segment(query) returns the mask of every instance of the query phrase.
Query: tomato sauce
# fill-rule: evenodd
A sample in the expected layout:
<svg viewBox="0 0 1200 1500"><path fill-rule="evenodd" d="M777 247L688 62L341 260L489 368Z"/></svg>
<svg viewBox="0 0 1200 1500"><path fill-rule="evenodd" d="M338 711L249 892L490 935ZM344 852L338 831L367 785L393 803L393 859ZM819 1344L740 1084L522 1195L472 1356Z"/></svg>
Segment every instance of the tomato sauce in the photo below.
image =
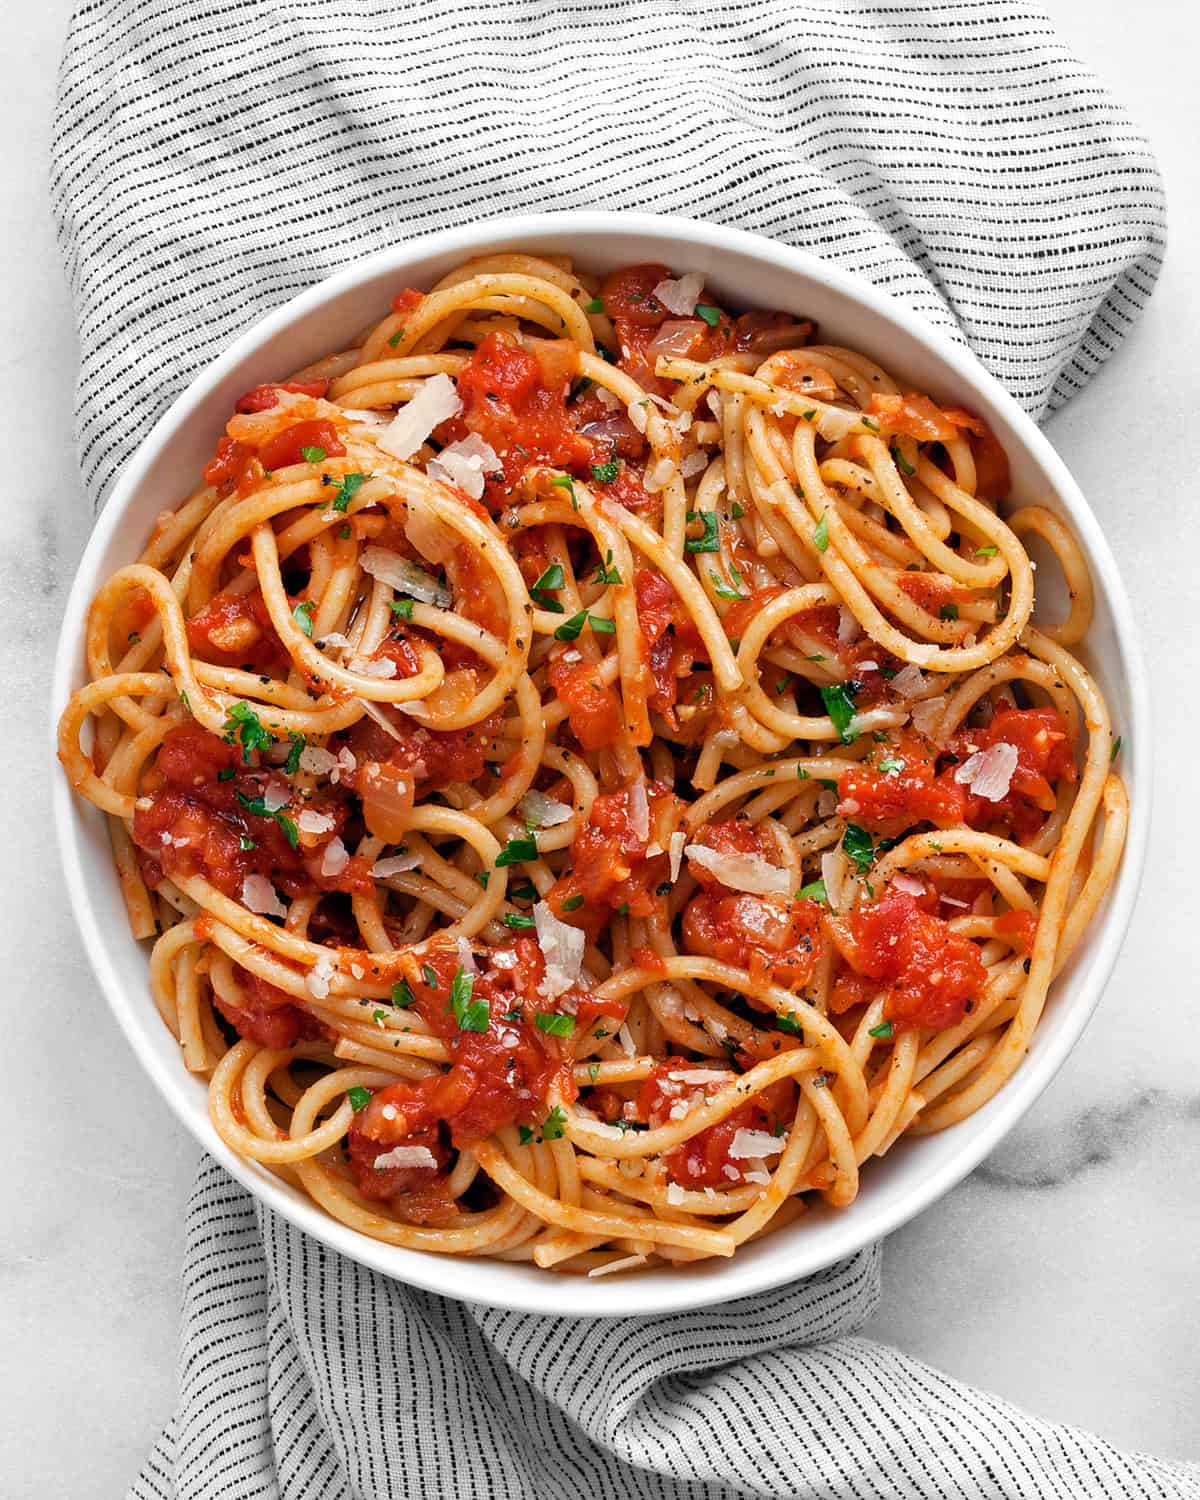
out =
<svg viewBox="0 0 1200 1500"><path fill-rule="evenodd" d="M593 803L587 824L579 831L572 845L568 870L544 897L556 915L595 934L613 910L622 910L635 917L649 916L656 908L657 887L669 884L669 859L665 852L651 856L647 851L666 800L676 800L663 783L651 782L647 788L651 837L645 840L634 830L628 789L598 796ZM573 905L582 896L581 906Z"/></svg>
<svg viewBox="0 0 1200 1500"><path fill-rule="evenodd" d="M291 802L279 811L281 818L250 812L245 803L259 801L272 778L265 772L243 762L241 749L193 724L184 724L165 735L152 771L159 784L136 805L132 833L144 879L153 890L165 876L202 876L229 897L240 900L244 877L261 873L289 897L319 889L370 892L375 887L363 860L355 857L334 877L320 873L324 848L340 831L350 814L346 800L332 787L303 805L332 819L332 826L320 835L299 835L295 822L302 805ZM295 848L288 835L288 824L297 839Z"/></svg>
<svg viewBox="0 0 1200 1500"><path fill-rule="evenodd" d="M761 1169L761 1159L730 1156L730 1150L740 1129L781 1136L789 1121L787 1106L792 1086L782 1083L773 1085L721 1121L702 1130L661 1157L670 1179L686 1188L729 1187L744 1184L747 1172ZM637 1116L652 1128L672 1123L686 1115L671 1115L684 1102L699 1108L705 1098L720 1092L724 1085L715 1080L690 1087L681 1075L693 1070L713 1071L714 1064L670 1057L656 1065L643 1084L637 1099Z"/></svg>
<svg viewBox="0 0 1200 1500"><path fill-rule="evenodd" d="M661 713L673 729L678 727L675 711L681 680L687 676L698 659L707 663L707 653L691 616L669 581L654 569L638 568L635 574L635 588L640 628L655 686L647 701L651 711Z"/></svg>
<svg viewBox="0 0 1200 1500"><path fill-rule="evenodd" d="M875 986L859 988L862 999L882 986L885 992L884 1015L895 1023L943 1030L958 1024L981 996L987 976L977 948L967 939L951 931L947 922L924 908L936 900L932 894L918 898L889 884L878 901L854 909L844 923L845 950L850 969L860 978L875 981Z"/></svg>
<svg viewBox="0 0 1200 1500"><path fill-rule="evenodd" d="M502 477L485 476L484 498L495 509L502 504L526 468L540 462L586 474L592 462L602 462L607 454L575 429L566 406L567 384L551 390L544 382L542 366L534 355L525 351L513 336L498 330L487 335L457 373L456 389L464 411L438 427L438 439L446 444L475 433L495 451L501 463Z"/></svg>
<svg viewBox="0 0 1200 1500"><path fill-rule="evenodd" d="M255 671L264 671L286 660L286 653L274 627L261 592L256 589L246 594L219 593L187 621L186 627L189 644L194 655L201 659L223 666L242 666Z"/></svg>
<svg viewBox="0 0 1200 1500"><path fill-rule="evenodd" d="M303 1039L313 1039L323 1034L322 1025L302 1008L295 1005L286 993L239 966L235 966L234 972L242 991L243 1004L238 1007L224 1000L214 988L212 1001L218 1011L242 1038L271 1049L284 1049Z"/></svg>
<svg viewBox="0 0 1200 1500"><path fill-rule="evenodd" d="M447 1047L451 1063L446 1073L379 1089L354 1123L353 1133L381 1150L400 1143L426 1144L439 1125L444 1125L455 1147L467 1147L514 1123L541 1124L546 1114L546 1099L554 1082L567 1101L576 1098L570 1039L545 1032L536 1026L536 1014L575 1015L575 1034L584 1035L601 1013L620 1021L626 1011L623 1003L598 1004L583 992L569 991L551 1003L537 993L546 969L536 941L521 936L507 949L490 951L471 980L470 1003L487 1002L486 1030L461 1029L452 1005L451 985L461 965L455 950L436 947L427 958L411 965L409 982L416 1012Z"/></svg>

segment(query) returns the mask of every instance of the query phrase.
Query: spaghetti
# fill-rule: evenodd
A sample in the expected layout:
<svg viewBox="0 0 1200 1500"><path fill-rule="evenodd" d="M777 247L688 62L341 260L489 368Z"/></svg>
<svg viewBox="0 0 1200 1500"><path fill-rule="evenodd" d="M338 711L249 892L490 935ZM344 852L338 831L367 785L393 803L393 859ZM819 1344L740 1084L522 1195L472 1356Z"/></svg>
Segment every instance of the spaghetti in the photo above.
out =
<svg viewBox="0 0 1200 1500"><path fill-rule="evenodd" d="M461 266L426 294L405 288L384 320L318 364L242 397L199 487L94 599L87 629L88 679L61 716L60 755L74 788L106 814L134 935L149 941L152 994L190 1070L209 1079L211 1118L221 1138L366 1235L408 1248L499 1257L589 1275L716 1256L795 1218L818 1196L836 1208L854 1200L862 1165L905 1136L942 1130L983 1105L1018 1067L1052 986L1120 861L1127 811L1104 699L1074 653L1093 612L1086 564L1065 525L1037 504L1007 512L1007 459L983 421L903 389L863 353L816 342L813 324L774 312L731 315L705 295L701 276L638 265L597 281L562 260L498 253ZM1063 623L1033 625L1032 535L1058 560L1071 597Z"/></svg>

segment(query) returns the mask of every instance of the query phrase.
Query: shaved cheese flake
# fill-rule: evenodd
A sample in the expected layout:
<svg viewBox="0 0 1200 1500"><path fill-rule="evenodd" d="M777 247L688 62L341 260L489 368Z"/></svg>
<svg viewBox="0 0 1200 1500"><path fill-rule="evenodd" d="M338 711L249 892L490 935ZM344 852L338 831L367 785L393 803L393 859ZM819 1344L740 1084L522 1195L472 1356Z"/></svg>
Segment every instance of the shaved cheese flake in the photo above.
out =
<svg viewBox="0 0 1200 1500"><path fill-rule="evenodd" d="M309 834L318 835L329 832L335 827L335 819L331 816L308 808L299 813L297 821L300 831Z"/></svg>
<svg viewBox="0 0 1200 1500"><path fill-rule="evenodd" d="M242 902L249 911L264 916L287 917L287 907L283 904L270 880L259 874L245 875L242 886Z"/></svg>
<svg viewBox="0 0 1200 1500"><path fill-rule="evenodd" d="M340 837L335 836L324 848L320 870L321 875L328 878L335 877L344 870L350 859L349 853Z"/></svg>
<svg viewBox="0 0 1200 1500"><path fill-rule="evenodd" d="M840 845L835 850L825 852L821 858L821 875L832 910L840 912L843 908L848 861L844 851Z"/></svg>
<svg viewBox="0 0 1200 1500"><path fill-rule="evenodd" d="M538 791L530 791L520 800L519 809L524 819L538 828L548 828L558 826L568 821L573 815L573 807L548 797Z"/></svg>
<svg viewBox="0 0 1200 1500"><path fill-rule="evenodd" d="M327 775L337 763L336 757L326 749L315 746L306 746L299 756L299 766L302 771L315 775Z"/></svg>
<svg viewBox="0 0 1200 1500"><path fill-rule="evenodd" d="M329 995L332 981L336 972L332 959L326 955L321 956L305 978L305 987L315 999L324 999Z"/></svg>
<svg viewBox="0 0 1200 1500"><path fill-rule="evenodd" d="M891 680L891 688L903 697L912 698L920 696L927 689L927 681L919 668L912 664L908 664L899 671Z"/></svg>
<svg viewBox="0 0 1200 1500"><path fill-rule="evenodd" d="M894 888L915 897L923 896L926 891L925 883L917 878L904 872L900 872L892 877L891 883Z"/></svg>
<svg viewBox="0 0 1200 1500"><path fill-rule="evenodd" d="M549 999L557 998L577 983L580 977L586 938L583 930L562 922L545 901L538 901L533 908L536 937L546 963L546 972L538 993Z"/></svg>
<svg viewBox="0 0 1200 1500"><path fill-rule="evenodd" d="M837 629L837 638L840 644L845 645L852 644L862 633L859 623L853 614L846 606L842 605L839 609L839 621Z"/></svg>
<svg viewBox="0 0 1200 1500"><path fill-rule="evenodd" d="M655 460L643 477L643 488L649 493L656 493L662 490L670 481L676 472L676 465L673 459L664 456Z"/></svg>
<svg viewBox="0 0 1200 1500"><path fill-rule="evenodd" d="M464 973L473 975L479 972L470 942L467 938L460 936L456 940L456 946L459 964Z"/></svg>
<svg viewBox="0 0 1200 1500"><path fill-rule="evenodd" d="M640 781L630 786L628 800L630 827L636 838L643 842L649 840L649 807L645 784Z"/></svg>
<svg viewBox="0 0 1200 1500"><path fill-rule="evenodd" d="M287 805L291 798L291 788L281 782L271 781L264 790L262 801L266 812L270 814L278 811Z"/></svg>
<svg viewBox="0 0 1200 1500"><path fill-rule="evenodd" d="M968 787L975 795L992 802L997 802L1007 795L1010 788L1012 776L1018 764L1017 748L1006 742L999 742L974 754L955 770L955 781Z"/></svg>
<svg viewBox="0 0 1200 1500"><path fill-rule="evenodd" d="M399 1145L375 1158L373 1164L374 1169L399 1168L427 1168L437 1169L437 1160L430 1150L423 1146Z"/></svg>
<svg viewBox="0 0 1200 1500"><path fill-rule="evenodd" d="M347 664L348 669L362 676L373 679L389 679L395 677L397 670L396 663L389 658L381 658L357 657L350 660Z"/></svg>
<svg viewBox="0 0 1200 1500"><path fill-rule="evenodd" d="M407 459L418 450L438 425L461 412L462 405L452 380L442 372L426 380L416 394L397 414L390 424L377 438L378 446L398 459Z"/></svg>
<svg viewBox="0 0 1200 1500"><path fill-rule="evenodd" d="M679 877L685 848L687 841L686 831L680 830L672 834L669 841L670 877L673 884Z"/></svg>
<svg viewBox="0 0 1200 1500"><path fill-rule="evenodd" d="M486 476L502 470L501 460L493 448L476 434L472 433L465 438L448 445L427 466L426 472L432 477L460 488L473 498L479 499L483 493Z"/></svg>
<svg viewBox="0 0 1200 1500"><path fill-rule="evenodd" d="M446 609L452 603L452 596L449 590L418 565L390 550L379 546L368 546L361 555L360 562L365 572L420 602Z"/></svg>
<svg viewBox="0 0 1200 1500"><path fill-rule="evenodd" d="M420 857L417 853L410 853L390 856L376 862L371 866L370 874L377 879L385 879L395 875L407 872L419 867Z"/></svg>
<svg viewBox="0 0 1200 1500"><path fill-rule="evenodd" d="M651 296L670 312L679 317L691 317L704 287L704 275L698 272L690 272L677 279L668 278L659 282L652 290Z"/></svg>
<svg viewBox="0 0 1200 1500"><path fill-rule="evenodd" d="M737 1130L728 1148L729 1157L736 1160L761 1159L782 1153L786 1143L784 1137L777 1137L768 1132L747 1129L743 1127Z"/></svg>
<svg viewBox="0 0 1200 1500"><path fill-rule="evenodd" d="M710 872L723 884L732 889L762 895L788 895L794 879L787 870L772 865L757 855L723 853L703 845L693 844L685 847L687 858Z"/></svg>

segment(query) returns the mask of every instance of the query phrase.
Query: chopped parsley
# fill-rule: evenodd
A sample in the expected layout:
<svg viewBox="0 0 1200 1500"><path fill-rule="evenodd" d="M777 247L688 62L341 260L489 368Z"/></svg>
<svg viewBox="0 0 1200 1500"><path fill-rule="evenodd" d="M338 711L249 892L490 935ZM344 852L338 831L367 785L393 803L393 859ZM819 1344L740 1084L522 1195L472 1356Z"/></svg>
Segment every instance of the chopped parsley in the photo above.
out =
<svg viewBox="0 0 1200 1500"><path fill-rule="evenodd" d="M274 743L274 738L263 726L256 712L244 702L237 702L231 707L223 732L224 739L231 743L235 737L241 742L243 762L249 764L251 752L267 748Z"/></svg>
<svg viewBox="0 0 1200 1500"><path fill-rule="evenodd" d="M849 744L857 737L857 733L851 731L850 726L855 716L854 702L847 684L834 684L820 687L820 691L825 707L842 743Z"/></svg>
<svg viewBox="0 0 1200 1500"><path fill-rule="evenodd" d="M812 533L813 542L819 552L823 553L827 550L829 541L828 534L827 513L823 513L819 522Z"/></svg>
<svg viewBox="0 0 1200 1500"><path fill-rule="evenodd" d="M460 1031L486 1032L489 1024L489 1008L487 999L472 999L474 976L466 973L460 966L453 976L450 989L450 1006Z"/></svg>
<svg viewBox="0 0 1200 1500"><path fill-rule="evenodd" d="M372 475L359 472L347 473L339 482L324 476L323 481L332 485L337 492L332 500L331 509L336 512L343 513L347 510L350 501L361 487Z"/></svg>
<svg viewBox="0 0 1200 1500"><path fill-rule="evenodd" d="M347 1097L355 1113L360 1112L365 1108L372 1098L372 1091L360 1086L353 1086L347 1092Z"/></svg>
<svg viewBox="0 0 1200 1500"><path fill-rule="evenodd" d="M321 446L305 446L300 448L301 457L307 462L312 463L319 463L325 460L327 456L327 450Z"/></svg>
<svg viewBox="0 0 1200 1500"><path fill-rule="evenodd" d="M573 480L569 476L561 475L554 478L551 482L552 486L566 489L568 491L573 510L578 510L578 503L574 488Z"/></svg>
<svg viewBox="0 0 1200 1500"><path fill-rule="evenodd" d="M529 591L532 598L545 609L551 612L560 614L565 613L564 604L550 596L563 587L565 580L564 572L560 564L554 563L547 567L531 587Z"/></svg>
<svg viewBox="0 0 1200 1500"><path fill-rule="evenodd" d="M531 835L527 834L509 839L498 855L495 862L497 867L511 866L536 858L538 853L536 839Z"/></svg>
<svg viewBox="0 0 1200 1500"><path fill-rule="evenodd" d="M747 597L735 588L731 588L715 571L710 570L710 576L715 592L719 598L734 600L740 600Z"/></svg>
<svg viewBox="0 0 1200 1500"><path fill-rule="evenodd" d="M714 553L720 550L718 526L718 518L715 512L689 512L686 518L688 525L699 520L703 526L703 533L698 537L685 537L685 550L691 553Z"/></svg>
<svg viewBox="0 0 1200 1500"><path fill-rule="evenodd" d="M305 601L295 606L292 613L294 621L303 634L311 639L313 632L313 612L316 605L311 601Z"/></svg>
<svg viewBox="0 0 1200 1500"><path fill-rule="evenodd" d="M298 831L296 823L280 809L271 810L267 808L263 797L248 798L236 790L235 795L246 811L252 815L273 820L278 824L293 849L298 848Z"/></svg>
<svg viewBox="0 0 1200 1500"><path fill-rule="evenodd" d="M907 476L913 476L916 472L915 467L908 463L902 452L896 444L892 444L890 451L893 459L899 469Z"/></svg>
<svg viewBox="0 0 1200 1500"><path fill-rule="evenodd" d="M569 618L553 632L555 639L562 641L571 641L578 638L586 624L590 623L593 633L615 634L616 626L614 621L606 617L591 615L585 610Z"/></svg>
<svg viewBox="0 0 1200 1500"><path fill-rule="evenodd" d="M611 549L606 552L605 563L597 565L597 571L593 578L594 583L611 585L620 584L622 580L619 570L612 566L613 556Z"/></svg>
<svg viewBox="0 0 1200 1500"><path fill-rule="evenodd" d="M596 482L604 484L612 483L617 479L619 470L619 460L612 460L607 462L591 465L591 473Z"/></svg>
<svg viewBox="0 0 1200 1500"><path fill-rule="evenodd" d="M570 1015L537 1011L534 1018L536 1028L545 1034L562 1037L571 1035L575 1028L575 1019Z"/></svg>
<svg viewBox="0 0 1200 1500"><path fill-rule="evenodd" d="M874 860L875 854L874 842L870 833L859 825L848 824L845 830L842 845L847 855L860 874L869 870Z"/></svg>
<svg viewBox="0 0 1200 1500"><path fill-rule="evenodd" d="M720 321L720 310L714 306L702 305L697 305L695 309L696 316L700 317L709 327L716 327Z"/></svg>

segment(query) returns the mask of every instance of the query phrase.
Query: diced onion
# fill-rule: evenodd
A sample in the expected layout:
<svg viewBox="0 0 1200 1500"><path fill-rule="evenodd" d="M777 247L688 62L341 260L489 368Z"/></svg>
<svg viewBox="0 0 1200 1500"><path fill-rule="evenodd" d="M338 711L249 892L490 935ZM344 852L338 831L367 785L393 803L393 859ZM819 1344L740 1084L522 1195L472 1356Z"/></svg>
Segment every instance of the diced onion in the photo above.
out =
<svg viewBox="0 0 1200 1500"><path fill-rule="evenodd" d="M369 871L373 878L384 879L419 868L420 856L414 852L390 856L375 862Z"/></svg>
<svg viewBox="0 0 1200 1500"><path fill-rule="evenodd" d="M668 278L659 282L652 290L651 296L670 312L679 317L689 317L694 314L697 302L704 288L704 275L698 272L690 272L677 279Z"/></svg>
<svg viewBox="0 0 1200 1500"><path fill-rule="evenodd" d="M710 872L723 884L732 889L755 894L788 895L794 879L787 870L773 865L757 855L724 853L700 844L687 845L684 852L689 859Z"/></svg>
<svg viewBox="0 0 1200 1500"><path fill-rule="evenodd" d="M387 428L376 439L378 446L399 459L406 459L416 452L440 423L460 413L462 405L452 380L442 372L426 380L416 394L397 414Z"/></svg>
<svg viewBox="0 0 1200 1500"><path fill-rule="evenodd" d="M530 791L520 800L519 809L524 818L538 828L546 828L558 826L568 821L573 815L573 808L569 805L552 799L537 791Z"/></svg>
<svg viewBox="0 0 1200 1500"><path fill-rule="evenodd" d="M705 333L704 326L691 319L684 321L668 320L661 325L647 346L646 352L649 358L678 356L687 358Z"/></svg>
<svg viewBox="0 0 1200 1500"><path fill-rule="evenodd" d="M365 572L418 601L446 609L452 602L450 591L421 567L391 550L378 546L368 546L361 555L360 562Z"/></svg>
<svg viewBox="0 0 1200 1500"><path fill-rule="evenodd" d="M580 977L586 939L583 930L562 922L545 901L538 901L533 908L536 937L546 963L545 977L539 988L539 993L549 999L557 998L577 983Z"/></svg>
<svg viewBox="0 0 1200 1500"><path fill-rule="evenodd" d="M283 904L270 880L260 874L249 874L244 877L242 888L242 901L248 910L259 915L283 917L287 917L287 907Z"/></svg>
<svg viewBox="0 0 1200 1500"><path fill-rule="evenodd" d="M678 880L687 839L686 831L680 830L671 835L669 842L670 876L672 883Z"/></svg>
<svg viewBox="0 0 1200 1500"><path fill-rule="evenodd" d="M848 862L844 850L839 846L834 850L825 852L821 858L821 876L831 908L837 913L843 909Z"/></svg>
<svg viewBox="0 0 1200 1500"><path fill-rule="evenodd" d="M984 750L975 753L955 770L955 782L966 785L975 795L992 802L997 802L1007 795L1010 788L1012 776L1018 764L1017 748L1006 742L999 742Z"/></svg>
<svg viewBox="0 0 1200 1500"><path fill-rule="evenodd" d="M630 787L628 802L630 825L633 834L643 843L649 840L649 805L644 783L639 781Z"/></svg>
<svg viewBox="0 0 1200 1500"><path fill-rule="evenodd" d="M413 496L408 499L404 529L406 536L420 554L432 563L440 564L453 554L455 542L448 530L427 505L419 497ZM431 461L428 472L433 473L434 466ZM482 475L480 475L480 493L482 493Z"/></svg>
<svg viewBox="0 0 1200 1500"><path fill-rule="evenodd" d="M428 1168L437 1169L437 1159L427 1147L410 1145L399 1145L375 1157L373 1164L375 1169L398 1168Z"/></svg>

